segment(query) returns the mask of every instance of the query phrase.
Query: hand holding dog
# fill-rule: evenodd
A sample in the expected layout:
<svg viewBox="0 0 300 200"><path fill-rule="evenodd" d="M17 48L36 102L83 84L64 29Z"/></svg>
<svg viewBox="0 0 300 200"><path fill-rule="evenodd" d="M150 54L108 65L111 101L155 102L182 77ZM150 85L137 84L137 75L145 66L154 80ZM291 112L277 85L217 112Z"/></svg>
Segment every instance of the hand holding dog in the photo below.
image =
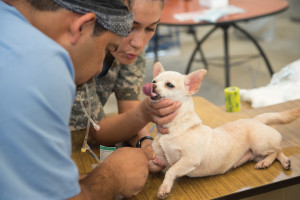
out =
<svg viewBox="0 0 300 200"><path fill-rule="evenodd" d="M149 171L152 173L157 173L161 171L166 167L166 163L163 163L165 162L156 157L156 154L155 154L153 149L152 146L153 141L151 140L146 140L142 143L141 148L147 149L145 150L149 151L150 150L155 156L151 161L150 159L149 166Z"/></svg>
<svg viewBox="0 0 300 200"><path fill-rule="evenodd" d="M175 117L177 113L177 109L181 106L181 102L175 102L171 100L167 99L164 99L160 101L154 102L148 97L146 97L142 103L143 105L144 103L145 113L144 111L146 117L148 117L148 121L151 121L157 124L157 128L159 132L165 134L169 132L168 129L163 127L163 125L168 123L172 121Z"/></svg>
<svg viewBox="0 0 300 200"><path fill-rule="evenodd" d="M129 148L125 147L117 150L112 153L103 163L104 166L108 166L110 170L114 171L114 176L117 177L114 184L118 183L119 187L118 188L118 193L127 198L129 198L135 195L141 191L145 184L148 176L148 162L154 157L154 152L148 148L138 149L140 148Z"/></svg>

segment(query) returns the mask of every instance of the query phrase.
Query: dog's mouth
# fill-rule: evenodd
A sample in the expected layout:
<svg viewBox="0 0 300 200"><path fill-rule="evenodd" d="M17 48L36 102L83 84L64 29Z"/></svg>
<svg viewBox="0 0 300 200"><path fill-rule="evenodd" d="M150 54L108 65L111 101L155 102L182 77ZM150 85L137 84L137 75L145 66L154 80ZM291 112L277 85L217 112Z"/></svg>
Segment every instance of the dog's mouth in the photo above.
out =
<svg viewBox="0 0 300 200"><path fill-rule="evenodd" d="M161 98L157 93L156 96L152 96L151 99L151 100L155 101L159 101Z"/></svg>
<svg viewBox="0 0 300 200"><path fill-rule="evenodd" d="M147 83L143 85L143 93L151 98L151 100L156 101L160 100L161 98L161 96L155 92L155 88L157 87L153 86L153 84L149 83Z"/></svg>

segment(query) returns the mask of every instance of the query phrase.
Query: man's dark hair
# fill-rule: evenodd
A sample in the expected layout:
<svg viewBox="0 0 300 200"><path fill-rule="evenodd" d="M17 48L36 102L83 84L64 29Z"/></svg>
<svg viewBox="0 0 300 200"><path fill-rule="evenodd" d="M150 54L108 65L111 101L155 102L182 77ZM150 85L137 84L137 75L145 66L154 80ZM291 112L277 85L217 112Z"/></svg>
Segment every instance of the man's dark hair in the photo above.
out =
<svg viewBox="0 0 300 200"><path fill-rule="evenodd" d="M40 11L55 11L62 8L61 6L56 3L52 0L26 0L31 6Z"/></svg>
<svg viewBox="0 0 300 200"><path fill-rule="evenodd" d="M52 0L26 0L31 6L37 10L42 11L56 11L63 8L61 6ZM95 22L95 24L93 32L93 36L99 36L107 30L103 27L97 22ZM131 8L134 0L126 0L126 1L129 11ZM105 0L107 1L107 5L108 7L112 7L116 5L112 4L110 0Z"/></svg>

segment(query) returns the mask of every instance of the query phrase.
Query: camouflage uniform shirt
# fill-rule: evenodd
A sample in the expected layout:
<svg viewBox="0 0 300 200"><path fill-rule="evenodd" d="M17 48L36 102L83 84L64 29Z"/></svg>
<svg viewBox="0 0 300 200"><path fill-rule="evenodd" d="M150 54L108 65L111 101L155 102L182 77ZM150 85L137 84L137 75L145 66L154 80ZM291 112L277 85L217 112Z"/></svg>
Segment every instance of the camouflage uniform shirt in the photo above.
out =
<svg viewBox="0 0 300 200"><path fill-rule="evenodd" d="M111 93L115 93L117 100L138 100L140 96L142 86L145 74L145 57L144 53L141 53L133 64L129 65L123 65L118 62L114 61L108 73L103 77L99 78L96 76L86 83L88 87L88 93L84 85L79 86L76 91L77 95L74 104L73 104L69 126L72 131L86 128L88 120L84 113L83 109L80 102L80 98L87 112L89 112L89 107L88 94L90 99L91 111L90 116L97 124L105 115L103 108L107 101Z"/></svg>

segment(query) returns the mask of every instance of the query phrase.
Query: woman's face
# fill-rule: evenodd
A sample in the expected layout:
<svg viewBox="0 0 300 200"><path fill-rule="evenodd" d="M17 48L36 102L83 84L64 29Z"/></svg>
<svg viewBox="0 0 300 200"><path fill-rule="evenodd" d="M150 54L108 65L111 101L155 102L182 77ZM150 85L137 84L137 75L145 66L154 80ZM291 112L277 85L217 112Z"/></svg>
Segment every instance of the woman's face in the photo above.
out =
<svg viewBox="0 0 300 200"><path fill-rule="evenodd" d="M133 24L132 29L128 37L122 39L121 43L117 51L111 54L121 63L127 65L132 64L136 59L139 54L140 54L154 34L156 27L159 22L161 16L162 8L162 2L159 0L139 0L134 2L132 10L134 14L134 20Z"/></svg>

